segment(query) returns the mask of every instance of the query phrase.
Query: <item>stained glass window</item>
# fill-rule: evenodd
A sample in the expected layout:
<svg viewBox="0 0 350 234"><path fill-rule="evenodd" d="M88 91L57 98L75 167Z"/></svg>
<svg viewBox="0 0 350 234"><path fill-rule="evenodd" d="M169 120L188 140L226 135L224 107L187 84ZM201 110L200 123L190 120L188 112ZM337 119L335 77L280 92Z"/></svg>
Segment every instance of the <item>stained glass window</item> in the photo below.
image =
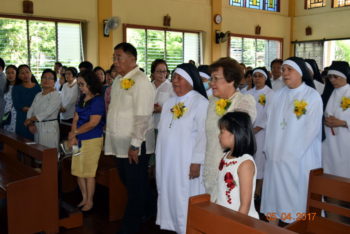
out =
<svg viewBox="0 0 350 234"><path fill-rule="evenodd" d="M333 0L333 4L332 7L335 8L341 7L350 6L350 0Z"/></svg>
<svg viewBox="0 0 350 234"><path fill-rule="evenodd" d="M239 7L243 7L261 10L264 10L277 12L280 10L279 7L279 0L230 0L230 5Z"/></svg>
<svg viewBox="0 0 350 234"><path fill-rule="evenodd" d="M326 0L305 0L305 9L310 9L322 7L326 6Z"/></svg>

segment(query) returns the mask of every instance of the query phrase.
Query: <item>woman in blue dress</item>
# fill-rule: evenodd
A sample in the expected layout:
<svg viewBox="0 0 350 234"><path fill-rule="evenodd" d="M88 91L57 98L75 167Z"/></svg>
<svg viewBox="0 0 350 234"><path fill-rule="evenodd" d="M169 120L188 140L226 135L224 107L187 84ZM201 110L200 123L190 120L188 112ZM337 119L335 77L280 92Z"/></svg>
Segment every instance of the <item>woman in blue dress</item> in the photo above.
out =
<svg viewBox="0 0 350 234"><path fill-rule="evenodd" d="M31 140L34 140L34 136L28 129L24 124L27 116L27 113L37 93L41 91L40 87L37 83L33 75L29 66L25 64L18 66L17 74L18 78L18 83L13 87L12 94L13 105L15 108L17 113L16 120L16 134Z"/></svg>

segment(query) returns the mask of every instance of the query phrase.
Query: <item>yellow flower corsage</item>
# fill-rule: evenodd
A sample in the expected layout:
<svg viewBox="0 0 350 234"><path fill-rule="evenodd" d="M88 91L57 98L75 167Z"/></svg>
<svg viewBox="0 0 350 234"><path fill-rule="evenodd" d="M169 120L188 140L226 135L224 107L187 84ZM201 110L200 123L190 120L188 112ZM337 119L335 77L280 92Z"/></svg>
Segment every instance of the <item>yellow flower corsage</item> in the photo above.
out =
<svg viewBox="0 0 350 234"><path fill-rule="evenodd" d="M173 118L178 119L182 117L188 110L188 107L187 109L183 102L180 102L176 104L171 108L171 112L173 113Z"/></svg>
<svg viewBox="0 0 350 234"><path fill-rule="evenodd" d="M342 100L340 105L343 110L344 111L349 108L350 108L350 98L348 98L344 96L343 98L342 96Z"/></svg>
<svg viewBox="0 0 350 234"><path fill-rule="evenodd" d="M218 115L221 116L225 114L227 110L230 106L231 104L231 100L225 99L220 99L215 103L216 105L215 110Z"/></svg>
<svg viewBox="0 0 350 234"><path fill-rule="evenodd" d="M294 100L294 112L297 118L299 119L302 115L306 114L307 110L306 108L308 104L308 103L303 100L299 101L300 100Z"/></svg>
<svg viewBox="0 0 350 234"><path fill-rule="evenodd" d="M135 83L135 81L129 78L125 79L122 79L120 82L120 87L125 90L127 90L131 88Z"/></svg>
<svg viewBox="0 0 350 234"><path fill-rule="evenodd" d="M260 105L265 106L266 102L266 95L265 94L261 94L260 96L259 94L259 101L258 99L259 104L262 104Z"/></svg>

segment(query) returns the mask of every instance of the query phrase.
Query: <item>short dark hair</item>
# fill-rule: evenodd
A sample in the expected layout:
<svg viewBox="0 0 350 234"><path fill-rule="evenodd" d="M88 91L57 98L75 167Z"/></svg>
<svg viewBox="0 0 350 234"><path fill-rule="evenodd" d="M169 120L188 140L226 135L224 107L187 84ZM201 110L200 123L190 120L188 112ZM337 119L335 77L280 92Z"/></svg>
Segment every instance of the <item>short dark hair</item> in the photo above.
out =
<svg viewBox="0 0 350 234"><path fill-rule="evenodd" d="M137 58L137 51L135 47L131 44L126 42L121 42L123 43L120 43L114 47L114 50L118 50L119 49L123 50L123 52L124 52L131 55L135 57L136 60Z"/></svg>
<svg viewBox="0 0 350 234"><path fill-rule="evenodd" d="M98 66L94 68L93 71L94 72L96 72L100 70L103 71L104 75L106 73L104 69L102 67Z"/></svg>
<svg viewBox="0 0 350 234"><path fill-rule="evenodd" d="M85 68L87 70L92 71L93 69L93 64L91 62L87 61L84 61L80 63L78 68L81 69L81 68Z"/></svg>
<svg viewBox="0 0 350 234"><path fill-rule="evenodd" d="M251 120L249 116L246 112L241 112L237 111L235 112L230 112L226 114L219 120L218 124L220 129L224 129L230 132L234 135L234 148L232 154L232 156L236 157L240 157L245 154L250 154L252 157L256 151L256 144L255 137L253 131ZM228 151L232 149L225 149Z"/></svg>
<svg viewBox="0 0 350 234"><path fill-rule="evenodd" d="M168 66L165 60L163 59L157 59L153 61L151 67L151 73L154 73L156 68L159 64L163 64L167 67L166 68L169 75L169 71Z"/></svg>
<svg viewBox="0 0 350 234"><path fill-rule="evenodd" d="M54 71L51 69L46 69L42 72L41 79L45 73L50 73L54 76L54 80L56 83L57 79L57 76L55 72L56 71Z"/></svg>
<svg viewBox="0 0 350 234"><path fill-rule="evenodd" d="M102 88L102 84L95 73L96 72L94 72L90 70L85 70L87 71L83 71L77 75L80 77L84 79L88 86L88 88L92 94L97 95L97 94L101 94Z"/></svg>
<svg viewBox="0 0 350 234"><path fill-rule="evenodd" d="M223 68L224 77L225 79L228 83L233 82L234 87L237 88L241 81L243 77L243 72L241 68L241 65L235 60L229 57L223 57L218 60L209 66L210 73L217 70L221 67Z"/></svg>
<svg viewBox="0 0 350 234"><path fill-rule="evenodd" d="M1 57L0 59L0 66L2 69L3 71L5 68L5 63L3 59Z"/></svg>
<svg viewBox="0 0 350 234"><path fill-rule="evenodd" d="M60 62L55 62L55 65L59 65L57 66L62 67L62 63Z"/></svg>
<svg viewBox="0 0 350 234"><path fill-rule="evenodd" d="M278 58L274 59L271 63L270 66L272 69L273 64L278 63L281 65L283 64L283 60L281 59L276 59Z"/></svg>
<svg viewBox="0 0 350 234"><path fill-rule="evenodd" d="M77 77L78 73L77 69L74 67L68 67L66 70L66 72L69 71L72 73L73 77Z"/></svg>

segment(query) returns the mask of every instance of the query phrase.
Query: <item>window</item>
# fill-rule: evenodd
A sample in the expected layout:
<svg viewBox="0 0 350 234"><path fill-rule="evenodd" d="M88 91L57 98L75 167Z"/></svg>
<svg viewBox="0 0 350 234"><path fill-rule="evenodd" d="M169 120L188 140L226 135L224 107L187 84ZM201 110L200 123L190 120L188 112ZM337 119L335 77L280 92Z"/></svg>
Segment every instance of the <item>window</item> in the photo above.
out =
<svg viewBox="0 0 350 234"><path fill-rule="evenodd" d="M317 63L319 67L319 68L323 68L323 51L324 45L323 41L317 41L313 42L304 42L296 43L295 46L295 54L297 57L301 57L305 59L314 59Z"/></svg>
<svg viewBox="0 0 350 234"><path fill-rule="evenodd" d="M333 8L337 8L341 7L350 6L350 0L333 0L332 6Z"/></svg>
<svg viewBox="0 0 350 234"><path fill-rule="evenodd" d="M332 61L345 61L350 62L350 38L348 39L340 39L336 40L330 39L308 42L309 41L303 42L295 42L295 55L299 57L315 59L320 69L322 69L327 66L331 65Z"/></svg>
<svg viewBox="0 0 350 234"><path fill-rule="evenodd" d="M230 56L239 62L243 63L247 66L257 67L264 66L269 68L271 61L277 58L282 58L282 43L283 39L275 38L277 39L271 39L250 37L246 37L231 35L229 43L229 52Z"/></svg>
<svg viewBox="0 0 350 234"><path fill-rule="evenodd" d="M186 62L193 59L197 64L201 62L201 57L200 42L201 38L199 32L177 31L159 28L149 28L141 26L126 26L126 41L132 44L136 47L138 54L138 58L137 62L140 67L145 69L146 73L150 75L151 65L155 59L162 59L166 60L170 70L172 70L179 64Z"/></svg>
<svg viewBox="0 0 350 234"><path fill-rule="evenodd" d="M31 67L33 74L38 78L40 77L43 70L49 68L53 69L55 61L59 61L66 66L73 66L77 67L83 59L82 36L80 23L76 23L53 21L0 17L0 57L3 58L7 65L12 64L16 65L27 64Z"/></svg>
<svg viewBox="0 0 350 234"><path fill-rule="evenodd" d="M305 9L310 9L322 7L326 6L326 0L305 0Z"/></svg>
<svg viewBox="0 0 350 234"><path fill-rule="evenodd" d="M278 0L230 0L230 5L234 6L250 8L254 9L270 11L279 12L280 10L280 1Z"/></svg>

